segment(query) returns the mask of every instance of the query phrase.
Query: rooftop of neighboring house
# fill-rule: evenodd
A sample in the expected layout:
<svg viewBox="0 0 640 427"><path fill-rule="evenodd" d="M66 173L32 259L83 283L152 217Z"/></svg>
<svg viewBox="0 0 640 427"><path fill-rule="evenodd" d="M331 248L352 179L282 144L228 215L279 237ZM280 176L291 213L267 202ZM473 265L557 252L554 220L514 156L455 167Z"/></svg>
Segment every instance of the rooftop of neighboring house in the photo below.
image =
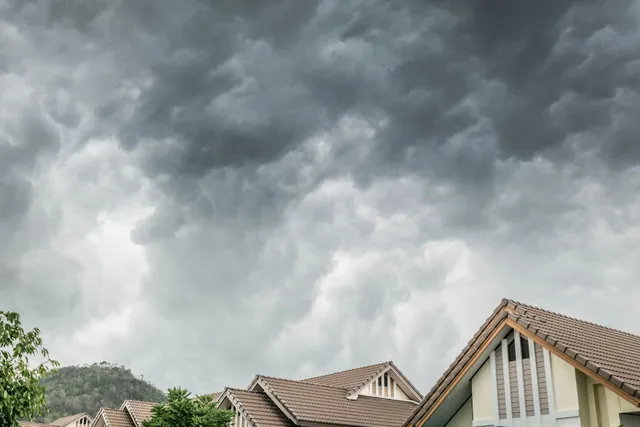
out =
<svg viewBox="0 0 640 427"><path fill-rule="evenodd" d="M470 375L470 369L477 364L478 358L487 352L499 336L500 332L509 329L518 331L522 336L533 341L578 370L600 382L626 400L640 407L640 336L636 335L507 299L503 299L499 305L480 328L407 420L403 426L422 425L465 377Z"/></svg>
<svg viewBox="0 0 640 427"><path fill-rule="evenodd" d="M239 389L227 388L218 399L219 408L235 410L238 417L256 427L281 427L315 425L321 425L363 427L388 427L399 426L415 409L422 396L419 392L396 366L393 362L389 361L330 374L299 380L294 380L257 375L247 389Z"/></svg>
<svg viewBox="0 0 640 427"><path fill-rule="evenodd" d="M59 418L49 423L32 422L24 421L19 421L19 424L23 427L75 427L76 422L82 419L87 419L90 424L93 418L86 413L79 413L77 414L71 415ZM87 427L90 425L86 424Z"/></svg>

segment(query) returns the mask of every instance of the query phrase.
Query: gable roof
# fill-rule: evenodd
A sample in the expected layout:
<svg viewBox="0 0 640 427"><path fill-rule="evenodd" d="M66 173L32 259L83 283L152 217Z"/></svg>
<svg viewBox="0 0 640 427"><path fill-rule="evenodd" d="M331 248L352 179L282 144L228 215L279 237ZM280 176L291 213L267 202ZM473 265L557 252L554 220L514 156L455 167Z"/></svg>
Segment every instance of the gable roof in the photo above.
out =
<svg viewBox="0 0 640 427"><path fill-rule="evenodd" d="M150 402L131 400L125 400L122 405L120 409L123 410L127 410L130 416L136 427L141 427L143 421L151 417L151 409L159 403L154 402Z"/></svg>
<svg viewBox="0 0 640 427"><path fill-rule="evenodd" d="M90 426L94 426L101 417L103 418L106 426L109 427L136 427L128 412L122 409L105 408L101 408Z"/></svg>
<svg viewBox="0 0 640 427"><path fill-rule="evenodd" d="M51 425L59 427L63 427L67 425L80 419L85 416L92 420L92 418L86 413L81 413L77 414L71 415L64 417L55 420L50 423Z"/></svg>
<svg viewBox="0 0 640 427"><path fill-rule="evenodd" d="M238 408L238 407L250 422L256 427L294 427L293 423L276 405L265 393L261 392L228 388L223 392L223 396L227 398Z"/></svg>
<svg viewBox="0 0 640 427"><path fill-rule="evenodd" d="M22 421L18 421L18 424L23 427L50 427L53 425L51 424L37 422L23 421Z"/></svg>
<svg viewBox="0 0 640 427"><path fill-rule="evenodd" d="M390 361L356 368L355 368L334 373L308 378L299 381L305 382L336 387L351 390L358 390L384 370L389 367Z"/></svg>
<svg viewBox="0 0 640 427"><path fill-rule="evenodd" d="M412 425L433 412L464 372L473 362L484 346L488 345L495 333L505 325L509 326L535 341L577 368L602 383L622 397L640 407L640 336L599 325L504 298L499 305L476 333L415 410L403 426Z"/></svg>
<svg viewBox="0 0 640 427"><path fill-rule="evenodd" d="M399 426L413 411L417 404L414 402L366 396L360 396L355 400L346 399L347 389L304 381L299 381L263 376L258 376L256 382L283 412L296 424L307 422L359 427L388 427Z"/></svg>

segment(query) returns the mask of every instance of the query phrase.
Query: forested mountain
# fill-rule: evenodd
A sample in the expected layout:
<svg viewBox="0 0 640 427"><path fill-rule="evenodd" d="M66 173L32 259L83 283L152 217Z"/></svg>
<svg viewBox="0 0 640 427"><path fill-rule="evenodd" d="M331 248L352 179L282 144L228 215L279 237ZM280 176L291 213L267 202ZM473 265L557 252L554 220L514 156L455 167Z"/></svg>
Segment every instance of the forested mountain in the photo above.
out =
<svg viewBox="0 0 640 427"><path fill-rule="evenodd" d="M90 365L62 367L58 369L58 373L42 380L42 384L46 387L46 399L50 411L44 419L48 422L67 415L85 412L94 417L101 407L119 408L123 401L127 399L155 402L162 402L166 400L165 394L153 385L140 377L135 376L129 369L105 362Z"/></svg>

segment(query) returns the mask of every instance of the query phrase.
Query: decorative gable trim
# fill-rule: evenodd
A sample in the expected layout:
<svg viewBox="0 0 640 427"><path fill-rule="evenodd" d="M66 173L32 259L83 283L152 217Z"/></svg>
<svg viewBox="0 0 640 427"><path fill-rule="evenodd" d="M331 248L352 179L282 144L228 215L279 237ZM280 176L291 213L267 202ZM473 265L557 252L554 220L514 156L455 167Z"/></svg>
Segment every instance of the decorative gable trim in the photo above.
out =
<svg viewBox="0 0 640 427"><path fill-rule="evenodd" d="M254 390L256 386L260 386L265 394L269 397L278 408L284 413L286 417L290 419L294 424L299 425L299 421L298 418L294 412L288 408L286 404L283 400L279 398L277 394L262 377L258 375L254 380L248 390Z"/></svg>
<svg viewBox="0 0 640 427"><path fill-rule="evenodd" d="M529 323L525 318L537 320L535 316L517 306L515 302L504 299L474 336L456 359L442 376L402 427L420 427L426 422L468 371L478 360L505 327L509 327L523 336L533 341L562 360L609 389L636 407L640 407L640 391L614 377L600 366L584 357Z"/></svg>
<svg viewBox="0 0 640 427"><path fill-rule="evenodd" d="M228 400L235 409L248 421L250 426L257 427L261 427L260 425L243 406L237 399L233 394L233 389L227 387L224 391L219 397L217 403L218 408L222 405L225 400Z"/></svg>
<svg viewBox="0 0 640 427"><path fill-rule="evenodd" d="M105 426L108 426L108 423L106 417L105 418L104 408L100 408L94 419L92 421L90 425L90 427L94 427L101 418L103 418Z"/></svg>
<svg viewBox="0 0 640 427"><path fill-rule="evenodd" d="M347 395L347 399L356 400L359 394L368 387L369 387L385 374L391 374L394 385L398 387L411 401L418 402L422 401L422 396L419 391L415 388L401 372L392 362L387 362L386 366L379 370L356 389L351 389ZM368 397L390 398L393 399L393 397L385 396L380 396L367 394Z"/></svg>

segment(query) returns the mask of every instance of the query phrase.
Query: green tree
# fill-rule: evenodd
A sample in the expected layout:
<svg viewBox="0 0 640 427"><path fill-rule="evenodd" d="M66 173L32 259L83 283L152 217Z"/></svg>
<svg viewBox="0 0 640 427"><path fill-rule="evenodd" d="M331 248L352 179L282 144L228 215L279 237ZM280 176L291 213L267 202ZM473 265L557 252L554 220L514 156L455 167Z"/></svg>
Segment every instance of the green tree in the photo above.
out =
<svg viewBox="0 0 640 427"><path fill-rule="evenodd" d="M199 396L195 399L190 399L190 394L187 390L180 388L173 388L168 390L167 401L166 403L156 405L152 409L152 416L141 424L144 427L227 427L234 416L234 412L223 410L216 408L215 403L210 395Z"/></svg>
<svg viewBox="0 0 640 427"><path fill-rule="evenodd" d="M35 328L27 333L22 327L19 313L0 311L0 426L14 427L19 425L17 420L21 418L33 419L44 414L47 410L44 387L39 383L40 379L55 371L55 367L59 366L58 362L49 358L49 352L43 347L39 329ZM29 356L45 359L43 362L34 367L29 366Z"/></svg>

